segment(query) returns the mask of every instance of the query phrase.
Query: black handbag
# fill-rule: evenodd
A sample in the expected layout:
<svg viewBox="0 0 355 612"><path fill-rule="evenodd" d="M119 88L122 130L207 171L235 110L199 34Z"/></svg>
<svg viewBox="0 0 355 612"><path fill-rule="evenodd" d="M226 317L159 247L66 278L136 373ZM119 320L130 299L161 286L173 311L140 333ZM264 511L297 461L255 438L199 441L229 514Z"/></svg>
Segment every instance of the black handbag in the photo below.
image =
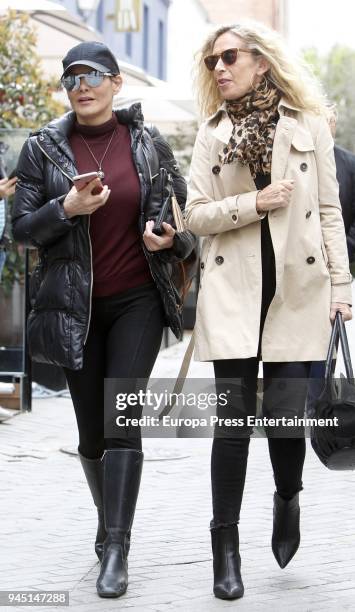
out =
<svg viewBox="0 0 355 612"><path fill-rule="evenodd" d="M355 391L353 371L345 327L341 313L337 311L332 331L326 363L324 387L320 395L315 402L313 416L317 419L332 419L334 424L329 426L316 425L311 427L311 444L320 461L330 470L355 470ZM338 379L334 378L332 364L334 349L338 346L339 336L346 373L346 377L342 376Z"/></svg>

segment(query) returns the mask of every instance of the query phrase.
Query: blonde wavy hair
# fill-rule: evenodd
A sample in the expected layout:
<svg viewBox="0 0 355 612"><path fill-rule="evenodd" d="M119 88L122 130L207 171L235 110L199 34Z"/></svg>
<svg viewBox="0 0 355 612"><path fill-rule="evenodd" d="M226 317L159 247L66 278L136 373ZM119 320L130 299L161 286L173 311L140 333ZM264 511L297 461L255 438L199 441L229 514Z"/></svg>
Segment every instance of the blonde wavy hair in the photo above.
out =
<svg viewBox="0 0 355 612"><path fill-rule="evenodd" d="M264 75L279 89L288 102L301 111L308 111L318 114L327 114L327 99L319 83L308 64L302 59L293 57L281 36L275 31L255 21L248 20L232 25L223 26L212 32L195 56L194 79L194 85L200 110L203 117L207 117L215 113L223 102L214 77L213 72L207 70L203 60L205 56L213 53L213 48L216 41L221 35L227 32L232 32L242 39L246 47L254 52L255 56L261 55L268 60L270 67Z"/></svg>

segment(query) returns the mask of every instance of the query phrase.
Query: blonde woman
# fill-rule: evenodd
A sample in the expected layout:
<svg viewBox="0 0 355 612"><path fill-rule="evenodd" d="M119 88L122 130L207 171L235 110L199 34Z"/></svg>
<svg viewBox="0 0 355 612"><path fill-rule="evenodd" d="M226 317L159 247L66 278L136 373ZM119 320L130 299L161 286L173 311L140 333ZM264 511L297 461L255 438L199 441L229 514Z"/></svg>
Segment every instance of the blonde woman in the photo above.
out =
<svg viewBox="0 0 355 612"><path fill-rule="evenodd" d="M307 386L288 380L278 385L279 379L307 379L311 361L325 359L331 328L336 311L341 311L344 321L351 318L351 280L335 170L332 138L325 117L325 103L314 79L299 62L292 59L277 33L257 23L246 23L220 28L211 34L201 50L197 70L198 97L202 114L207 118L200 127L193 153L187 220L188 229L204 238L201 257L201 284L198 299L196 329L196 360L213 361L218 392L232 388L227 406L217 408L222 425L215 433L211 463L213 514L211 525L215 596L224 599L242 598L244 590L240 569L238 524L246 471L250 432L245 416L255 416L258 361L263 360L264 390L263 411L266 416L290 415L290 405L295 414L303 415ZM296 552L300 542L299 519L299 493L302 489L302 473L305 454L304 430L291 437L286 428L281 432L268 431L268 443L275 483L272 549L279 566L284 568ZM225 417L240 417L239 427L229 427Z"/></svg>

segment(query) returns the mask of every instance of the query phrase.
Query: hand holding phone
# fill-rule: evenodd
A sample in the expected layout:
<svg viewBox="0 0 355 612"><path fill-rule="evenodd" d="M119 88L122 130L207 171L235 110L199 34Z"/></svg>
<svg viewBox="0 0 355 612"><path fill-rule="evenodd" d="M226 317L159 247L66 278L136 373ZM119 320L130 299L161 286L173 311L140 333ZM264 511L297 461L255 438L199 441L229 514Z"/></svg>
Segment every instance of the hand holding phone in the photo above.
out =
<svg viewBox="0 0 355 612"><path fill-rule="evenodd" d="M80 191L86 187L90 182L100 177L99 176L98 172L90 172L84 174L73 176L73 182L77 190ZM100 180L100 184L96 182L95 186L92 191L91 190L92 195L98 195L103 190L103 186Z"/></svg>
<svg viewBox="0 0 355 612"><path fill-rule="evenodd" d="M69 218L79 215L89 215L96 211L97 209L106 204L111 192L106 184L103 187L98 175L87 182L82 188L78 190L76 183L73 179L74 185L67 195L63 203L63 207L66 217Z"/></svg>

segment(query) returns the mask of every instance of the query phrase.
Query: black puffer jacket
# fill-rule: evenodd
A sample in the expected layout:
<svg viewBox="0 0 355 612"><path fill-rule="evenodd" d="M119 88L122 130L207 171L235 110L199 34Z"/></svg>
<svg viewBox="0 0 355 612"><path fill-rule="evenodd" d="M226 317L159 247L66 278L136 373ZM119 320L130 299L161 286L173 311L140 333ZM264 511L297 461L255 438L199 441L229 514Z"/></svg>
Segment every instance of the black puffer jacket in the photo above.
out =
<svg viewBox="0 0 355 612"><path fill-rule="evenodd" d="M79 215L70 219L65 218L62 204L72 185L72 177L78 173L68 139L75 120L75 113L69 112L32 135L23 146L17 169L18 180L12 214L14 240L39 249L39 263L32 274L30 286L31 311L28 320L28 337L31 356L35 360L59 365L74 369L81 369L83 362L83 349L88 333L91 313L92 271L91 244L89 234L89 216ZM179 171L171 150L156 128L145 129L140 104L135 104L131 108L115 111L119 122L128 125L131 135L132 153L141 185L141 213L139 221L140 235L144 232L146 220L156 217L156 198L150 196L154 186L151 169L160 164L173 174L175 192L181 208L185 207L186 193L186 184ZM142 246L148 260L153 278L160 292L164 305L167 323L178 338L182 333L182 309L178 293L170 279L174 262L186 258L195 247L195 237L190 231L175 234L173 248L153 253L146 250L142 239Z"/></svg>

